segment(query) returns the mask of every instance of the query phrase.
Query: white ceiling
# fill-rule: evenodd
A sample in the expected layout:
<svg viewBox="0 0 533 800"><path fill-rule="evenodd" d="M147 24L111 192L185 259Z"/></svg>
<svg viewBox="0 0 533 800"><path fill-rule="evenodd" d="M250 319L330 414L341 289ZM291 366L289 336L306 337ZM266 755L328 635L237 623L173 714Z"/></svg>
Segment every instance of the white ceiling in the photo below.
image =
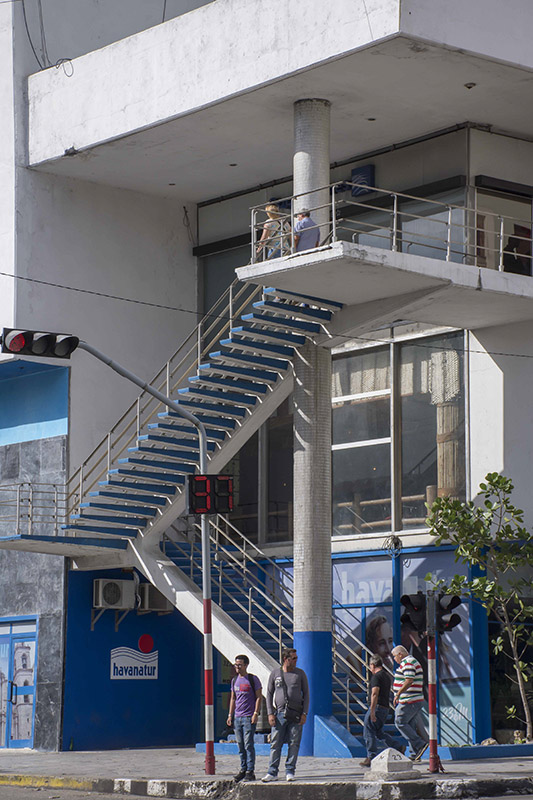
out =
<svg viewBox="0 0 533 800"><path fill-rule="evenodd" d="M531 71L403 37L396 37L325 65L307 71L186 116L95 147L73 156L33 166L48 172L116 186L198 202L266 182L292 172L292 103L302 97L323 97L332 101L331 160L336 161L468 120L525 135L533 134L533 104L526 101L533 89L533 75ZM476 83L472 89L465 88L464 83Z"/></svg>

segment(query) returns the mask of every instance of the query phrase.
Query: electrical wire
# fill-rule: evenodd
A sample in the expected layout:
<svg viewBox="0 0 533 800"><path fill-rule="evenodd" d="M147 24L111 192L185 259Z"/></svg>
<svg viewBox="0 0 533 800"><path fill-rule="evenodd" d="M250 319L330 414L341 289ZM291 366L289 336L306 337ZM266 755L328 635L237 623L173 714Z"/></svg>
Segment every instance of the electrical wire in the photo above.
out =
<svg viewBox="0 0 533 800"><path fill-rule="evenodd" d="M217 314L208 312L204 314L196 310L156 303L98 291L80 288L13 274L0 271L1 276L80 293L156 308L190 314L205 319L227 321L227 314ZM377 345L390 345L390 339L372 336L357 336L345 334L335 334L335 338L343 339L349 342L373 343ZM527 354L469 348L467 352L476 354L527 359L533 359L533 354ZM422 339L409 340L411 346L421 347L433 350L447 351L456 349L429 343L424 345Z"/></svg>
<svg viewBox="0 0 533 800"><path fill-rule="evenodd" d="M166 10L167 4L167 0L164 0L163 7L162 23L166 22L165 21Z"/></svg>
<svg viewBox="0 0 533 800"><path fill-rule="evenodd" d="M22 4L23 19L27 35L32 51L40 69L43 70L44 66L41 62L38 56L30 34L26 13L25 0L21 0Z"/></svg>

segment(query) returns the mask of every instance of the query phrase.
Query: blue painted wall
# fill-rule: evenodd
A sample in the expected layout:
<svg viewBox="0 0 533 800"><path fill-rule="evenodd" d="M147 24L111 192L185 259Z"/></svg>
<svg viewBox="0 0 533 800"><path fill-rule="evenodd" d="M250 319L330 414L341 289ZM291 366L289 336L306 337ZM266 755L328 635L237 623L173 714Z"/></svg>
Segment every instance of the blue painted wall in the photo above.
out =
<svg viewBox="0 0 533 800"><path fill-rule="evenodd" d="M130 577L119 571L100 571L96 572L70 572L68 582L65 679L62 749L87 750L164 746L193 745L203 737L202 637L179 612L159 616L155 613L138 615L132 610L119 625L118 633L114 631L115 611L106 610L90 631L93 579L101 577L122 579ZM158 679L110 680L110 650L121 646L138 650L139 637L150 634L158 654Z"/></svg>
<svg viewBox="0 0 533 800"><path fill-rule="evenodd" d="M68 434L69 378L69 367L58 367L15 359L0 366L0 446L64 435Z"/></svg>

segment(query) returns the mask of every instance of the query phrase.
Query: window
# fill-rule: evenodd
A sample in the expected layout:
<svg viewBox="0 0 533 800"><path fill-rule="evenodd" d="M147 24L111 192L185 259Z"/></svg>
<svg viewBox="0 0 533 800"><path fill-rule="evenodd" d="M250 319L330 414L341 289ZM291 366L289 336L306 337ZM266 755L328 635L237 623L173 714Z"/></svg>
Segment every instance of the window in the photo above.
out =
<svg viewBox="0 0 533 800"><path fill-rule="evenodd" d="M426 515L426 503L444 495L463 499L465 495L465 418L463 333L456 333L439 337L430 337L336 358L333 365L332 406L333 535L364 534L423 527Z"/></svg>

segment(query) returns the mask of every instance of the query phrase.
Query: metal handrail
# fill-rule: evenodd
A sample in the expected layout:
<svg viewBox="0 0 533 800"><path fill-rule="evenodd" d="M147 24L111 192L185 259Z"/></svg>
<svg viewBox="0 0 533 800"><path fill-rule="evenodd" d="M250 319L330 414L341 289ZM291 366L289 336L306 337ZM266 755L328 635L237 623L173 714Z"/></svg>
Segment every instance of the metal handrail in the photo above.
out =
<svg viewBox="0 0 533 800"><path fill-rule="evenodd" d="M170 397L196 371L203 354L214 348L219 340L223 338L231 328L232 320L244 310L263 291L260 287L234 280L173 355L158 372L150 383ZM167 407L143 391L135 401L124 413L102 441L95 448L70 478L67 485L67 517L78 506L83 496L88 493L127 450L137 438L142 427L155 418L157 413Z"/></svg>
<svg viewBox="0 0 533 800"><path fill-rule="evenodd" d="M311 213L330 208L330 222L319 222L321 228L329 228L328 237L320 237L326 241L339 241L341 231L353 232L353 226L359 224L365 227L352 235L365 234L386 240L387 244L384 249L396 250L413 239L408 246L419 245L442 252L447 262L456 254L465 259L464 247L470 242L474 249L474 259L493 257L495 266L499 271L503 271L504 249L504 238L513 239L518 242L526 242L529 246L529 253L519 254L533 264L533 240L531 236L520 236L505 230L505 225L518 224L530 231L531 221L457 204L453 204L400 192L347 181L339 181L317 188L313 193L328 192L329 200L310 209ZM281 241L285 236L284 255L295 253L293 232L291 224L295 200L308 194L307 192L285 197L277 201L281 206L277 219L291 231L278 234ZM425 232L409 234L402 229L402 221L430 220L443 226L446 235L443 239ZM252 243L252 263L256 262L257 232L265 222L259 215L265 214L266 203L251 208ZM341 211L347 207L356 207L364 214L380 214L391 219L390 225L345 216ZM429 214L420 214L402 207L402 203L420 203L428 208ZM476 241L478 231L496 236L496 247L485 242L481 244ZM371 199L359 200L343 195L352 189L363 190ZM487 230L479 225L479 216L492 220L492 226ZM454 209L463 213L463 222L457 222L452 219ZM463 234L455 242L451 232L456 229ZM445 219L437 219L430 214L439 211L445 215ZM387 204L379 203L375 195L386 200ZM383 229L386 233L371 233ZM474 224L469 221L473 212ZM291 210L284 213L283 207Z"/></svg>
<svg viewBox="0 0 533 800"><path fill-rule="evenodd" d="M33 535L37 525L39 534L58 536L61 525L65 522L66 510L66 488L64 484L50 483L36 483L26 481L18 483L0 485L0 531L6 527L10 536L14 530L17 535L24 534Z"/></svg>

